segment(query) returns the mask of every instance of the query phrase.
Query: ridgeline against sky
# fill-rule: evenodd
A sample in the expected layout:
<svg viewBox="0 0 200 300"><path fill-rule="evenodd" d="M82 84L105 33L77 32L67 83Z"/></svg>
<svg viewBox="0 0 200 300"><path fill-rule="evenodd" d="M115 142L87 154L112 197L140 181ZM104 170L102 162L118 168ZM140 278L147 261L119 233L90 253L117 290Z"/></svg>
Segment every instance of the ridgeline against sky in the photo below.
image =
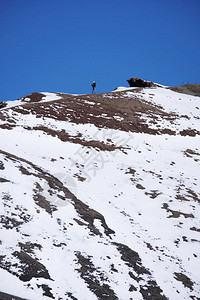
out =
<svg viewBox="0 0 200 300"><path fill-rule="evenodd" d="M22 0L18 1L10 0L0 0L0 64L1 68L0 77L0 101L13 100L36 91L76 93L91 93L91 84L94 79L97 83L97 92L105 92L110 91L120 85L127 85L126 80L131 77L138 77L172 86L179 85L183 83L199 83L200 47L199 35L200 21L199 15L200 5L200 0L162 1L126 0L94 1L36 0L32 1Z"/></svg>

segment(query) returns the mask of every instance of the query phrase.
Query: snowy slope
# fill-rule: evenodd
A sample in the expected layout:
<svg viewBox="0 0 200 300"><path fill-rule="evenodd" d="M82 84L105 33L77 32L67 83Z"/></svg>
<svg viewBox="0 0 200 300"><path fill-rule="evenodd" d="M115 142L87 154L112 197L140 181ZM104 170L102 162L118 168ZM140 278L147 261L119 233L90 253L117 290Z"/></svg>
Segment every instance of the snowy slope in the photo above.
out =
<svg viewBox="0 0 200 300"><path fill-rule="evenodd" d="M200 123L199 110L200 98L175 92L163 87L126 89L121 87L115 91L106 94L82 95L74 95L54 93L34 93L13 102L0 110L0 191L2 200L0 206L1 229L0 246L0 299L88 299L119 299L176 300L200 298L200 279L198 267L200 255L199 239L200 231L200 191L199 177L200 155Z"/></svg>

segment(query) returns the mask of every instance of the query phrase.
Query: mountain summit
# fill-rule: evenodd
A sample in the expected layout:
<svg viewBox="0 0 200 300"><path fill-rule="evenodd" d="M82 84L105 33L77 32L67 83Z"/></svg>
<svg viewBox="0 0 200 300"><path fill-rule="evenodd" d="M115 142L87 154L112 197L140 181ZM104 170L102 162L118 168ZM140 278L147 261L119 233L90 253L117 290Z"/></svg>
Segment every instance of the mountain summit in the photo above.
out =
<svg viewBox="0 0 200 300"><path fill-rule="evenodd" d="M74 95L58 93L33 93L15 101L2 103L0 109L0 191L1 197L0 214L1 224L0 247L0 299L4 300L72 299L85 300L94 299L175 300L191 299L196 300L200 298L200 282L198 265L200 257L199 244L200 220L200 189L199 178L200 156L199 146L200 136L199 97L182 93L160 85L153 84L146 87L120 87L110 93L81 95Z"/></svg>

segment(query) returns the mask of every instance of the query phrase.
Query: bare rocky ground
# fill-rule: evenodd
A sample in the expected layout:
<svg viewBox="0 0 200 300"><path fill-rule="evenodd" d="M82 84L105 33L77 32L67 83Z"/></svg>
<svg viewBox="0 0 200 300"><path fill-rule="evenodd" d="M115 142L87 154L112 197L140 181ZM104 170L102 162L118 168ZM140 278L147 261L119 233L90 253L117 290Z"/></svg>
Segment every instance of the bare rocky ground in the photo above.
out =
<svg viewBox="0 0 200 300"><path fill-rule="evenodd" d="M11 108L13 115L20 114L24 115L29 114L37 115L37 118L52 118L59 121L63 121L72 122L78 124L93 124L100 128L120 129L120 130L140 133L157 134L163 134L165 133L175 135L175 131L171 130L169 127L160 129L159 122L160 117L172 124L174 120L184 116L179 116L175 113L168 113L160 106L156 106L138 97L137 93L142 91L142 88L138 88L130 91L136 95L130 98L127 94L128 91L124 92L113 92L105 94L92 94L80 96L76 96L65 94L55 94L61 97L61 100L54 100L50 102L41 102L42 98L45 95L38 93L34 93L23 98L20 100L26 104L24 104ZM41 126L31 128L27 126L25 129L37 130L41 130L52 135L56 135L62 140L68 140L69 138L66 132L57 132ZM5 124L1 124L1 128L11 129L16 126L15 123L15 118L8 118L6 112L6 108L0 112L0 120L6 120ZM186 129L179 132L181 133L179 134L193 136L200 133L199 131ZM158 128L152 129L149 125L149 123L153 124ZM148 114L148 125L144 118Z"/></svg>
<svg viewBox="0 0 200 300"><path fill-rule="evenodd" d="M195 96L200 96L200 84L188 84L184 85L175 87L171 87L170 89L176 92L182 93Z"/></svg>

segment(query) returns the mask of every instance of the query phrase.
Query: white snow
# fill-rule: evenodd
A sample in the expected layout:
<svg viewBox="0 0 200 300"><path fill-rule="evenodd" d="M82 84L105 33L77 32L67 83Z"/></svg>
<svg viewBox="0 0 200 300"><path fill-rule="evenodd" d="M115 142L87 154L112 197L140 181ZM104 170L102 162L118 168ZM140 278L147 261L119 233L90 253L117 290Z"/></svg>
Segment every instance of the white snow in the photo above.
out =
<svg viewBox="0 0 200 300"><path fill-rule="evenodd" d="M66 300L66 290L79 300L98 299L80 276L77 270L81 267L76 256L79 252L89 258L97 270L94 274L101 281L101 271L107 279L109 284L119 299L143 300L140 291L129 292L130 283L137 288L142 284L129 277L130 268L121 258L120 254L112 242L123 243L140 254L143 266L149 270L169 300L188 300L191 296L200 297L200 287L198 266L200 257L199 232L190 228L200 228L200 208L199 203L200 191L199 178L200 156L191 154L189 158L185 153L188 148L199 154L200 136L191 137L187 136L154 135L127 132L111 129L99 129L93 124L78 124L59 121L50 118L38 119L34 114L22 115L16 113L14 117L18 125L11 130L0 129L1 141L0 149L28 160L57 177L64 175L71 177L72 188L76 190L77 198L103 215L108 226L116 232L111 239L106 235L100 219L95 219L94 224L103 236L91 235L86 225L79 226L75 219L79 218L70 199L65 206L60 207L53 213L53 217L37 206L32 199L35 176L22 174L17 167L20 163L9 161L0 153L0 160L4 162L5 170L0 170L0 177L10 180L10 182L1 183L1 197L8 195L12 196L8 206L1 204L0 213L13 218L16 206L27 209L27 214L33 218L21 225L19 232L9 229L1 228L1 236L0 255L6 255L12 260L12 252L19 248L19 243L34 242L42 245L42 250L36 249L35 253L41 263L45 265L54 281L42 278L32 279L29 287L15 276L0 268L1 285L0 291L31 299L50 299L42 295L42 289L38 289L36 285L47 284L52 288L51 293ZM126 91L129 98L136 95L143 101L162 106L166 112L173 112L179 116L173 124L160 118L160 127L173 129L177 132L190 127L200 131L199 112L199 97L176 93L164 88L156 88L144 89L139 92L130 92L131 88L120 87L113 92ZM105 151L68 142L64 142L41 131L30 131L23 129L24 124L31 127L41 125L58 130L64 129L72 137L81 133L80 140L106 142L109 138L117 146L126 147L126 153L119 150ZM174 272L186 274L194 283L192 291L175 278ZM44 93L45 97L42 102L60 99L56 94ZM141 282L147 282L150 278L144 274ZM194 200L189 190L197 195L198 201ZM172 217L173 211L180 213L180 217ZM44 189L45 181L41 178L40 184ZM185 200L176 199L178 195L183 196ZM118 271L111 271L111 263ZM77 174L86 180L79 181ZM14 105L22 105L19 99ZM180 117L187 114L188 118ZM23 167L29 166L24 162ZM116 116L116 120L123 120ZM7 113L12 116L12 111Z"/></svg>

